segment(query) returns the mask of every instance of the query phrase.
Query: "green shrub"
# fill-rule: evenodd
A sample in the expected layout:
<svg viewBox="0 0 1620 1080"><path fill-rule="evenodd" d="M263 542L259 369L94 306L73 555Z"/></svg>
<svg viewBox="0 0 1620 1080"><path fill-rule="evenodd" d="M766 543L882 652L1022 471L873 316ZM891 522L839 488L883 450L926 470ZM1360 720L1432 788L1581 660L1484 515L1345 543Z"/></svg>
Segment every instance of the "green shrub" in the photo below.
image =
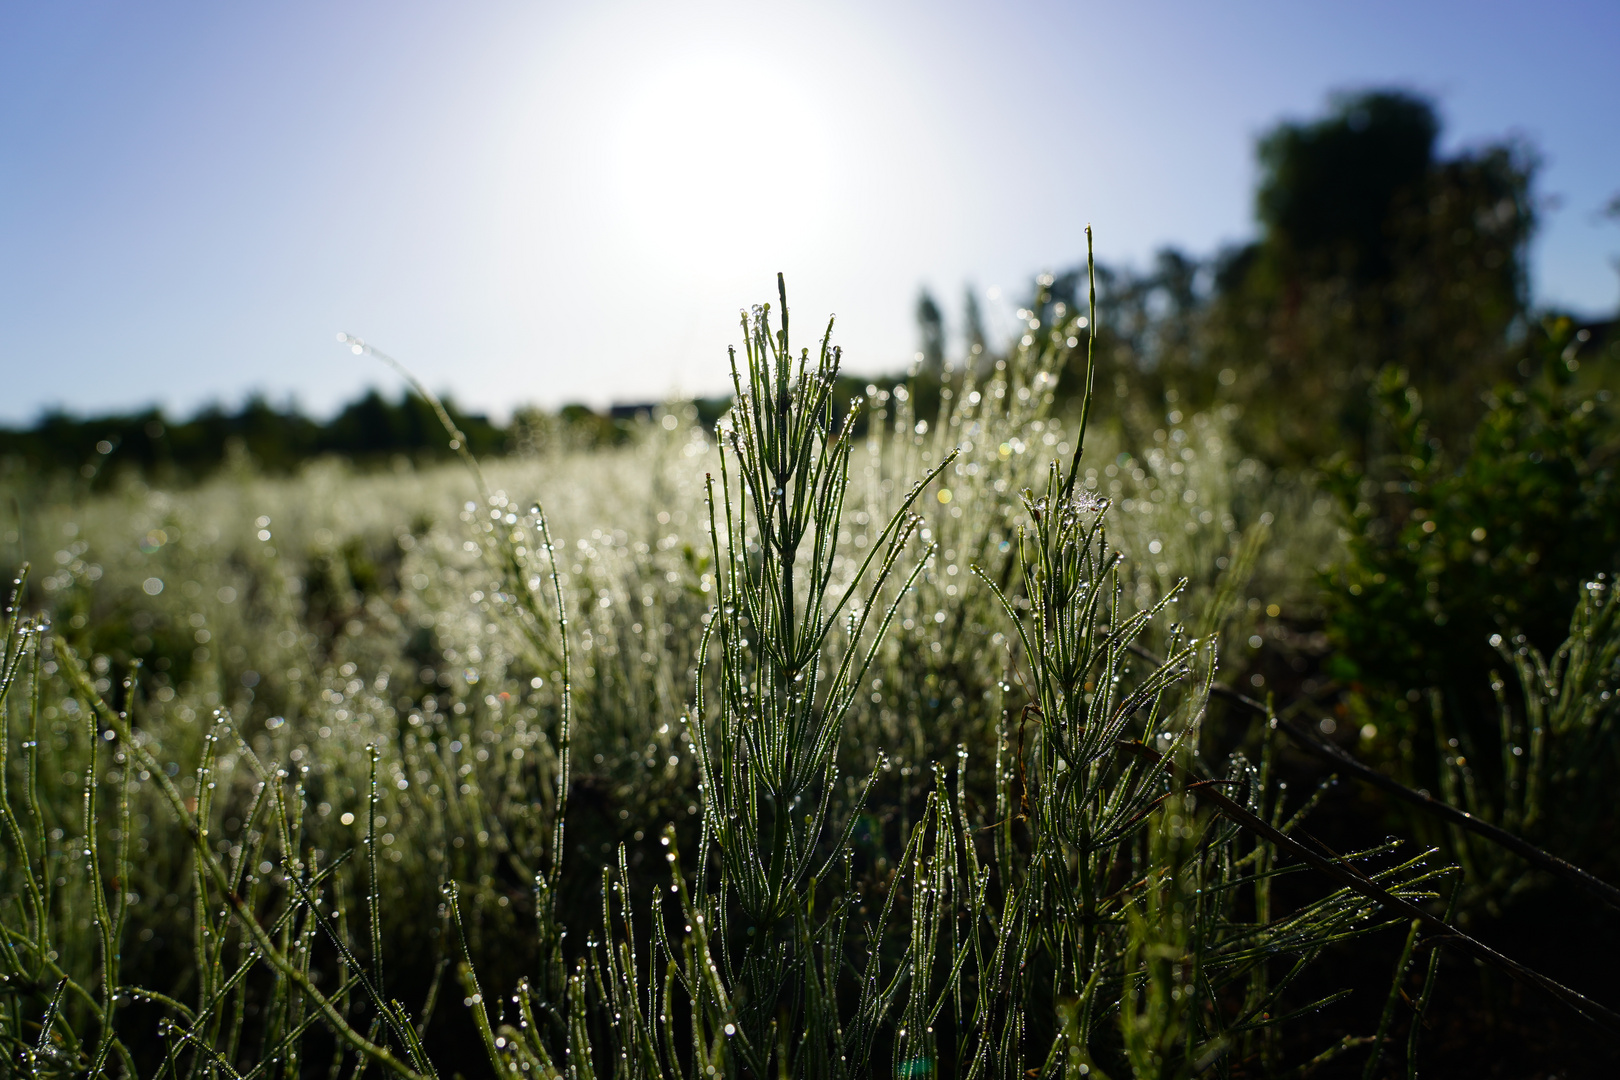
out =
<svg viewBox="0 0 1620 1080"><path fill-rule="evenodd" d="M1583 390L1575 384L1572 344L1557 327L1544 341L1542 371L1521 386L1498 388L1465 454L1454 454L1428 435L1420 400L1397 370L1384 372L1376 389L1386 420L1387 451L1364 468L1340 458L1325 474L1348 525L1348 559L1327 579L1332 598L1331 631L1340 649L1334 673L1367 689L1368 709L1403 732L1414 709L1387 700L1415 702L1433 688L1442 694L1454 724L1469 737L1488 740L1493 727L1489 672L1494 660L1490 636L1524 637L1546 652L1561 640L1579 589L1592 574L1613 569L1620 552L1620 435L1606 390Z"/></svg>

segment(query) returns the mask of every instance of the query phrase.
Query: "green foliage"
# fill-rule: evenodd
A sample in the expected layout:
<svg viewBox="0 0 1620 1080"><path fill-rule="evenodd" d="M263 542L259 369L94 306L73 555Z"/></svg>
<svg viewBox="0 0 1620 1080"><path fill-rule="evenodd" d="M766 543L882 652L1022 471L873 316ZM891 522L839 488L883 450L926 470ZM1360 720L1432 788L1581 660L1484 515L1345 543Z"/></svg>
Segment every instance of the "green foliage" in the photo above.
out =
<svg viewBox="0 0 1620 1080"><path fill-rule="evenodd" d="M1329 579L1332 633L1341 648L1335 672L1366 687L1367 709L1402 734L1411 728L1409 718L1432 690L1441 694L1449 725L1489 757L1496 753L1490 693L1491 635L1523 639L1547 652L1557 645L1583 582L1593 574L1613 569L1620 554L1620 476L1616 472L1619 433L1606 391L1580 388L1574 377L1574 344L1565 325L1549 327L1540 375L1521 386L1503 386L1494 394L1465 454L1453 454L1428 431L1419 396L1399 371L1386 371L1378 385L1389 451L1365 468L1342 456L1325 474L1349 524L1348 561Z"/></svg>
<svg viewBox="0 0 1620 1080"><path fill-rule="evenodd" d="M1136 975L1135 985L1128 985L1120 1003L1120 1024L1125 1054L1134 1077L1189 1077L1211 1052L1199 1053L1195 1038L1199 1018L1196 1014L1202 972L1196 967L1201 957L1192 940L1199 901L1188 862L1209 825L1208 816L1197 813L1196 799L1177 793L1162 802L1148 836L1150 859L1160 869L1160 882L1143 890L1141 902L1126 909L1130 937L1124 962L1125 970ZM1218 1052L1224 1048L1218 1041L1209 1051Z"/></svg>
<svg viewBox="0 0 1620 1080"><path fill-rule="evenodd" d="M1610 842L1620 824L1620 816L1609 794L1620 767L1620 598L1607 574L1582 585L1565 640L1548 656L1520 636L1510 641L1494 635L1492 641L1502 661L1515 674L1518 693L1510 696L1503 681L1492 673L1500 726L1494 747L1478 739L1461 740L1444 754L1440 788L1447 800L1477 816L1560 852L1563 856L1610 878L1620 866ZM1545 882L1526 872L1522 861L1458 829L1450 838L1468 874L1471 893L1466 902L1498 909L1505 900Z"/></svg>

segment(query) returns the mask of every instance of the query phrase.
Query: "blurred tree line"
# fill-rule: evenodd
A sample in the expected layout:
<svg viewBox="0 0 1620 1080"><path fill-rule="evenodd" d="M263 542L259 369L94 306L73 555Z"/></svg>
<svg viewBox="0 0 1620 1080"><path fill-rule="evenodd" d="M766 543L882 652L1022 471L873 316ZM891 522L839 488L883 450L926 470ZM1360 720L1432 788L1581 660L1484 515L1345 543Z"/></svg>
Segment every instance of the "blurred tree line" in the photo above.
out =
<svg viewBox="0 0 1620 1080"><path fill-rule="evenodd" d="M170 418L158 407L128 414L82 418L52 411L27 428L0 428L0 478L76 474L93 489L102 489L126 471L166 483L195 483L233 460L270 474L288 474L310 459L339 456L363 468L435 464L453 459L446 434L431 406L407 390L395 401L372 389L325 421L310 418L292 406L279 408L255 396L234 412L214 405L183 421ZM568 405L553 413L533 408L518 409L506 425L496 424L485 414L466 412L446 396L442 402L479 457L560 449L590 449L624 442L653 409L650 405L617 406L601 413L582 405ZM710 425L726 410L726 400L695 401L699 416Z"/></svg>
<svg viewBox="0 0 1620 1080"><path fill-rule="evenodd" d="M131 470L172 483L198 480L232 459L250 461L254 467L273 473L287 472L315 456L338 455L363 463L390 463L402 456L412 461L448 459L452 453L433 408L410 393L392 402L373 389L323 423L305 416L294 407L279 408L256 396L234 411L212 406L185 420L172 420L156 407L132 414L79 418L53 411L28 428L0 430L0 474L76 472L94 487L106 486L120 472ZM503 452L509 440L507 432L479 414L468 413L445 401L476 454Z"/></svg>

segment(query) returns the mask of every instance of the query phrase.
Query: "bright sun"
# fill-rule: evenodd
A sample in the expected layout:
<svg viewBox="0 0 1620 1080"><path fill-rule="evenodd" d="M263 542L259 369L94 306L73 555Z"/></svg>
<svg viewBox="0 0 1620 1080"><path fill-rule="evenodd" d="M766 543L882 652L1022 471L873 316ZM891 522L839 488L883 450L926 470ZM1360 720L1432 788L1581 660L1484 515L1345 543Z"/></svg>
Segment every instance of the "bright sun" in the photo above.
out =
<svg viewBox="0 0 1620 1080"><path fill-rule="evenodd" d="M613 167L620 221L633 247L697 271L718 269L727 263L771 253L778 255L817 235L833 207L827 126L814 98L781 69L738 61L737 57L688 57L651 68L628 88L617 124L618 143Z"/></svg>

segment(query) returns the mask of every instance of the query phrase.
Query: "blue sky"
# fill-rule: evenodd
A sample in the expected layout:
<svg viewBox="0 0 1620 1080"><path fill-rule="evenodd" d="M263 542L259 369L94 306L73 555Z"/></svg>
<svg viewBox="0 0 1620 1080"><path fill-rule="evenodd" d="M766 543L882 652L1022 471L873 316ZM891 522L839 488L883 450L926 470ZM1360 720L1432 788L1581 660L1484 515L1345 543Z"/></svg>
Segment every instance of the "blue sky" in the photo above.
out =
<svg viewBox="0 0 1620 1080"><path fill-rule="evenodd" d="M857 371L895 369L915 348L911 310L919 286L932 287L953 317L970 282L989 302L1018 296L1033 273L1077 262L1091 221L1103 260L1141 265L1164 243L1202 254L1252 234L1253 140L1279 119L1314 116L1332 90L1394 84L1433 95L1443 112L1447 150L1512 134L1540 150L1544 226L1532 255L1537 299L1601 313L1620 302L1620 229L1599 211L1620 189L1620 5L1612 3L817 3L805 5L287 2L272 5L86 2L0 7L0 421L23 421L56 404L83 413L161 404L178 412L260 391L320 413L392 375L336 343L339 330L367 338L464 402L502 413L519 402L643 400L721 388L740 306L770 296L780 268L802 327L837 311L848 364Z"/></svg>

